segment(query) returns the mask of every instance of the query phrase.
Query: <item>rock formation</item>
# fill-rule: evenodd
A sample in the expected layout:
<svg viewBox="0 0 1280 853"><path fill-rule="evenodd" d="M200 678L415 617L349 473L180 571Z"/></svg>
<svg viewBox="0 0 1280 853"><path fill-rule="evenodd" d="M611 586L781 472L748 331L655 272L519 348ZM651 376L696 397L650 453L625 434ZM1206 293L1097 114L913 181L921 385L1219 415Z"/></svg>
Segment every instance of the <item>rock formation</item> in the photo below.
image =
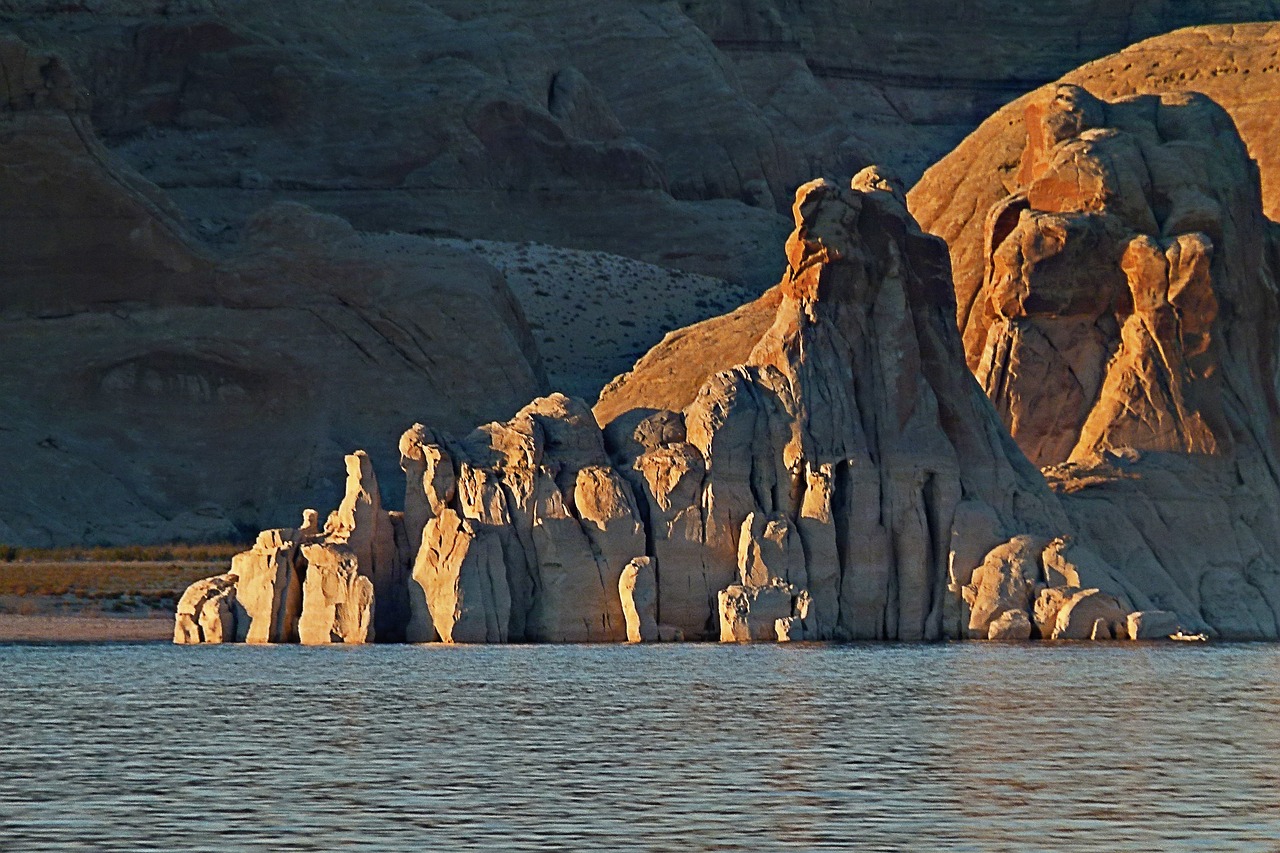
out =
<svg viewBox="0 0 1280 853"><path fill-rule="evenodd" d="M360 235L342 220L287 202L259 211L234 246L213 247L194 236L167 197L96 142L86 111L87 100L59 59L0 36L0 160L0 207L5 274L0 282L0 336L6 347L0 394L6 403L0 450L9 461L0 500L0 542L34 546L233 538L304 506L337 501L341 487L313 463L345 446L383 441L387 418L408 422L423 406L437 412L440 426L462 430L483 419L507 415L545 386L539 358L518 305L495 270L465 254L415 237Z"/></svg>
<svg viewBox="0 0 1280 853"><path fill-rule="evenodd" d="M235 597L237 577L233 572L201 580L193 584L185 591L178 604L175 621L174 642L178 644L218 644L235 640Z"/></svg>
<svg viewBox="0 0 1280 853"><path fill-rule="evenodd" d="M299 641L310 646L332 643L357 644L371 642L373 638L375 587L369 578L360 574L359 557L349 548L341 545L312 543L301 546L306 566L306 575L302 593L302 607L298 623Z"/></svg>
<svg viewBox="0 0 1280 853"><path fill-rule="evenodd" d="M506 422L486 424L460 440L417 423L400 438L407 487L403 515L378 509L372 478L360 455L348 457L348 495L328 536L363 543L390 520L399 567L411 564L407 616L376 616L374 630L381 640L402 634L414 642L613 642L671 636L727 640L931 639L1028 635L1037 596L1051 595L1076 616L1048 635L1076 637L1085 619L1091 637L1108 638L1144 598L1129 596L1099 557L1073 541L1056 498L1005 434L962 361L943 243L920 232L891 182L868 168L847 189L821 179L800 187L793 210L796 228L786 245L788 263L771 323L741 364L703 366L713 372L681 412L647 406L643 381L626 383L631 408L601 428L584 402L558 394L535 400ZM376 551L360 565L379 566ZM303 537L283 532L269 540Z"/></svg>
<svg viewBox="0 0 1280 853"><path fill-rule="evenodd" d="M628 563L619 579L619 594L626 622L628 642L656 642L662 637L657 620L657 585L654 560L650 557L639 557Z"/></svg>
<svg viewBox="0 0 1280 853"><path fill-rule="evenodd" d="M305 509L300 527L262 531L251 549L233 557L230 573L193 583L179 603L174 635L177 643L245 642L250 643L359 644L374 641L404 641L410 620L408 557L404 538L395 538L393 532L403 514L381 510L377 480L366 454L360 451L346 457L347 476L344 500L321 530L315 509Z"/></svg>
<svg viewBox="0 0 1280 853"><path fill-rule="evenodd" d="M1124 590L1148 597L1152 609L1173 610L1191 630L1204 623L1224 637L1275 638L1280 610L1280 409L1276 386L1280 311L1275 293L1280 230L1263 216L1258 172L1226 111L1201 94L1141 95L1106 103L1074 84L1061 84L1024 99L1016 122L997 114L953 155L935 166L910 196L926 224L950 239L965 356L1016 441L1046 473L1080 536L1113 568ZM1079 638L1094 633L1091 621L1062 610L1055 630ZM1016 168L1005 171L1000 152L1021 149ZM1116 633L1117 610L1092 613ZM979 187L1007 186L998 200Z"/></svg>
<svg viewBox="0 0 1280 853"><path fill-rule="evenodd" d="M910 175L1013 90L1164 24L1266 17L1275 3L1221 0L1185 7L1146 1L1116 9L1078 0L1026 17L988 6L860 7L775 0L685 3L393 1L372 9L331 2L13 2L0 9L0 28L65 55L65 62L5 39L4 156L22 168L5 173L3 340L33 357L6 359L0 394L19 401L0 446L12 461L14 487L0 494L0 541L29 545L205 539L244 535L300 505L333 505L341 491L317 460L366 445L383 479L395 469L380 429L430 412L434 424L460 434L554 387L591 397L611 372L670 328L722 311L724 293L755 295L777 278L790 189L815 173L843 174L899 151ZM479 252L449 250L434 237L493 237L513 259L528 239L589 251L564 262L588 280L605 249L644 264L710 274L674 280L689 291L676 310L629 313L608 287L583 295L591 325L548 324L539 337L554 339L557 385L546 384L520 308ZM1195 86L1227 105L1266 171L1272 167L1274 28L1245 26L1178 33L1077 73L1119 87ZM549 265L520 296L545 315L572 317L575 294ZM682 410L705 378L681 386L663 408ZM982 51L939 49L938 44L966 44L982 31ZM616 339L605 360L591 344ZM302 202L356 226L290 204ZM423 237L370 236L390 229Z"/></svg>
<svg viewBox="0 0 1280 853"><path fill-rule="evenodd" d="M873 158L912 178L997 107L1071 68L1172 28L1194 24L1275 19L1280 11L1274 0L1207 0L1193 4L1143 0L1118 6L1098 0L1073 0L1015 16L1000 4L853 4L845 0L702 0L673 4L599 0L398 0L359 10L331 0L283 0L268 7L246 0L74 4L13 0L0 15L20 35L66 52L92 88L95 121L152 181L182 188L192 206L223 217L244 191L287 190L322 199L363 229L380 230L402 222L508 240L571 236L580 248L611 249L639 240L647 251L696 254L677 263L732 265L741 261L688 233L691 221L716 217L709 208L671 203L715 200L782 209L795 186L817 172L846 173ZM572 193L609 192L613 202L580 214ZM644 206L685 222L632 222ZM719 216L751 228L748 218L722 204ZM502 194L515 195L507 212L487 204ZM543 216L526 215L540 201Z"/></svg>

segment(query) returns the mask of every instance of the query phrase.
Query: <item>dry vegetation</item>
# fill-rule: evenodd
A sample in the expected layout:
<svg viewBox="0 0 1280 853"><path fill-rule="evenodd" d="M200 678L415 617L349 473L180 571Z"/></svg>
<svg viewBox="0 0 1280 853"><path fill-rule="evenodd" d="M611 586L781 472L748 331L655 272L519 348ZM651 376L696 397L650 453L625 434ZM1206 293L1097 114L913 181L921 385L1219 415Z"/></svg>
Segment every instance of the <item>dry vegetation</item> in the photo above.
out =
<svg viewBox="0 0 1280 853"><path fill-rule="evenodd" d="M0 546L0 613L67 613L86 612L144 614L150 611L172 611L183 590L194 581L225 570L231 556L246 546L233 544L27 549Z"/></svg>

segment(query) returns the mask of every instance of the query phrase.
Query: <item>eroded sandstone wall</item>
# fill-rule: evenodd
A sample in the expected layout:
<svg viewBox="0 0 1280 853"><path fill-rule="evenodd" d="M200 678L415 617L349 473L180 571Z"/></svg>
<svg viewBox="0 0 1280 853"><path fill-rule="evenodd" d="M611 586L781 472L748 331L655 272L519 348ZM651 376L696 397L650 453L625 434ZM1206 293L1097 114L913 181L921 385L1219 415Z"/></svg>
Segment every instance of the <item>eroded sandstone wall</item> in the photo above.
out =
<svg viewBox="0 0 1280 853"><path fill-rule="evenodd" d="M1228 113L1201 94L1142 95L1104 102L1079 86L1060 84L1023 99L1015 122L999 114L926 176L910 197L927 224L951 236L960 327L969 363L1016 441L1045 472L1080 534L1117 568L1127 584L1178 613L1193 611L1225 637L1276 637L1280 598L1280 484L1276 344L1280 331L1276 292L1277 226L1264 217L1258 170ZM1015 167L1006 170L1004 151L1020 150ZM999 199L980 188L1006 187Z"/></svg>

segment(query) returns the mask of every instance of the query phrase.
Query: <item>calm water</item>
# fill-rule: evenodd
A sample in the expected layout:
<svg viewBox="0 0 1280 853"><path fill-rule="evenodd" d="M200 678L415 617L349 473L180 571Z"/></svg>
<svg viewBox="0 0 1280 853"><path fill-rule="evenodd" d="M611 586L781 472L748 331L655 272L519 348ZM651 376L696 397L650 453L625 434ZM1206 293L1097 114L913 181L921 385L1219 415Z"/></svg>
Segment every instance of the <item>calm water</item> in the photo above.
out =
<svg viewBox="0 0 1280 853"><path fill-rule="evenodd" d="M921 646L400 647L328 648L174 647L162 645L0 646L0 850L269 850L396 849L877 850L1280 850L1280 646L1011 646L980 644Z"/></svg>

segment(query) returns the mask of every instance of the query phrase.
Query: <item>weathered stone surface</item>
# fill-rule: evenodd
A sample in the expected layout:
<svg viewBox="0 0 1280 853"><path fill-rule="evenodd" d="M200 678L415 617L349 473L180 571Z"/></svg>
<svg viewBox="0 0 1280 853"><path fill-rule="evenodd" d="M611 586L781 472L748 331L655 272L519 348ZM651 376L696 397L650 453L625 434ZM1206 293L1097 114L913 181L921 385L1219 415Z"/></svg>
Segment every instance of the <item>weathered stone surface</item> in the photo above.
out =
<svg viewBox="0 0 1280 853"><path fill-rule="evenodd" d="M1128 615L1127 633L1130 640L1162 640L1179 631L1180 627L1177 614L1167 611L1156 611L1138 611Z"/></svg>
<svg viewBox="0 0 1280 853"><path fill-rule="evenodd" d="M932 230L950 240L961 330L968 360L1016 441L1045 472L1077 530L1083 576L1059 581L1120 596L1138 610L1173 610L1187 629L1240 637L1275 637L1280 603L1280 408L1275 379L1280 367L1272 342L1280 331L1275 285L1280 231L1264 218L1257 171L1228 113L1199 93L1145 94L1108 102L1065 82L1031 94L984 125L912 191L912 204ZM1115 58L1079 72L1095 81L1113 67L1124 78Z"/></svg>
<svg viewBox="0 0 1280 853"><path fill-rule="evenodd" d="M657 618L657 582L653 558L639 557L628 562L619 579L619 593L626 622L627 642L659 642L660 634Z"/></svg>
<svg viewBox="0 0 1280 853"><path fill-rule="evenodd" d="M412 580L421 590L421 599L429 610L429 620L416 613L408 637L413 641L427 641L431 625L444 643L500 643L508 640L510 600L500 542L496 533L459 516L454 510L448 509L427 523Z"/></svg>
<svg viewBox="0 0 1280 853"><path fill-rule="evenodd" d="M974 570L970 584L963 589L970 611L968 629L970 637L982 639L990 636L993 624L1007 612L1016 611L1025 614L1030 610L1036 585L1041 579L1040 555L1046 543L1043 539L1025 535L1016 537L992 550L978 568ZM1012 630L1012 626L1002 622L1003 630Z"/></svg>
<svg viewBox="0 0 1280 853"><path fill-rule="evenodd" d="M702 359L690 369L672 348L655 348L647 374L638 371L618 382L597 408L597 417L617 413L608 427L615 459L647 498L658 551L672 542L704 542L676 564L702 567L687 585L672 589L668 571L660 582L661 618L680 611L687 631L695 628L703 590L732 582L744 520L755 511L762 519L784 514L805 555L805 585L813 599L806 629L819 637L941 636L946 613L978 561L1011 530L1065 530L1065 520L1024 460L999 438L965 371L955 369L956 350L944 299L946 276L940 248L915 231L899 198L881 174L868 170L849 193L822 181L800 189L794 211L798 229L788 242L790 269L780 288L774 322L753 349L747 364L738 366ZM688 383L703 382L681 419L682 433L656 442L653 420L670 399L670 386L657 379L651 393L647 376L663 376L665 362ZM961 481L974 496L965 516L993 518L973 543L951 533ZM699 508L700 527L681 527L680 505ZM962 583L948 580L954 538ZM948 634L968 633L955 613L945 621ZM693 490L676 503L668 498L677 484ZM889 588L898 589L897 600L890 605Z"/></svg>
<svg viewBox="0 0 1280 853"><path fill-rule="evenodd" d="M302 563L297 543L291 540L293 531L264 531L253 549L233 556L230 574L235 575L235 639L239 642L262 644L298 642L298 621L302 607Z"/></svg>
<svg viewBox="0 0 1280 853"><path fill-rule="evenodd" d="M368 454L362 450L345 457L347 476L346 493L342 502L325 528L326 542L345 544L355 558L359 574L369 579L373 586L377 630L384 641L396 642L404 639L405 627L409 621L408 572L397 551L393 526L388 514L383 510L377 480Z"/></svg>
<svg viewBox="0 0 1280 853"><path fill-rule="evenodd" d="M178 602L175 622L174 643L179 644L221 643L233 641L236 637L235 620L235 586L237 578L234 574L228 573L197 581L186 590Z"/></svg>
<svg viewBox="0 0 1280 853"><path fill-rule="evenodd" d="M1056 628L1058 615L1065 604L1075 593L1079 592L1079 588L1070 586L1055 586L1038 589L1033 608L1033 621L1036 637L1043 639L1051 639Z"/></svg>
<svg viewBox="0 0 1280 853"><path fill-rule="evenodd" d="M214 248L195 233L168 198L97 141L80 91L70 82L64 63L0 35L0 67L4 68L0 188L5 274L0 287L0 337L14 354L0 371L0 396L9 401L0 449L11 460L9 482L41 487L0 489L5 541L33 545L227 539L292 513L298 505L333 505L341 495L341 481L317 475L311 462L347 444L381 438L388 418L409 424L425 407L442 427L463 431L483 417L504 416L544 387L538 356L519 307L495 270L467 255L420 238L360 235L343 221L294 204L275 204L248 221L235 242Z"/></svg>
<svg viewBox="0 0 1280 853"><path fill-rule="evenodd" d="M748 586L765 586L774 578L801 588L808 586L803 548L798 534L785 514L768 514L751 512L742 523L738 546L738 571L741 582Z"/></svg>
<svg viewBox="0 0 1280 853"><path fill-rule="evenodd" d="M298 625L299 641L306 645L320 645L333 643L358 644L372 642L374 638L375 606L374 584L359 569L358 555L347 546L330 544L303 544L301 550L307 565L302 595L302 609Z"/></svg>
<svg viewBox="0 0 1280 853"><path fill-rule="evenodd" d="M1032 635L1032 626L1025 610L1006 610L989 623L987 639L994 640L1028 640Z"/></svg>
<svg viewBox="0 0 1280 853"><path fill-rule="evenodd" d="M733 584L719 593L720 619L720 641L729 642L776 641L779 637L776 623L792 619L796 591L790 585L776 584L749 587Z"/></svg>
<svg viewBox="0 0 1280 853"><path fill-rule="evenodd" d="M1058 612L1051 639L1077 640L1090 639L1112 639L1116 628L1123 623L1127 626L1127 611L1115 598L1095 589L1079 590L1064 601Z"/></svg>

